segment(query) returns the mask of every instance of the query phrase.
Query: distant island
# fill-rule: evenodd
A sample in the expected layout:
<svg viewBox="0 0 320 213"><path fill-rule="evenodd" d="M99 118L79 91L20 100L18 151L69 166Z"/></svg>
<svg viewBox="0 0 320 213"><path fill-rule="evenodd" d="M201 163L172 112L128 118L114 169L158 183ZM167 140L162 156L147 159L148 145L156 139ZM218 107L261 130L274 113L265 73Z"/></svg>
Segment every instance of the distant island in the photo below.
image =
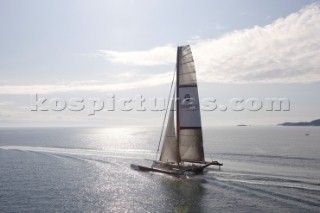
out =
<svg viewBox="0 0 320 213"><path fill-rule="evenodd" d="M318 120L314 120L310 122L287 122L280 124L277 125L286 126L320 126L320 119L316 119Z"/></svg>
<svg viewBox="0 0 320 213"><path fill-rule="evenodd" d="M245 126L249 126L245 124L240 124L236 126L240 126L244 127Z"/></svg>

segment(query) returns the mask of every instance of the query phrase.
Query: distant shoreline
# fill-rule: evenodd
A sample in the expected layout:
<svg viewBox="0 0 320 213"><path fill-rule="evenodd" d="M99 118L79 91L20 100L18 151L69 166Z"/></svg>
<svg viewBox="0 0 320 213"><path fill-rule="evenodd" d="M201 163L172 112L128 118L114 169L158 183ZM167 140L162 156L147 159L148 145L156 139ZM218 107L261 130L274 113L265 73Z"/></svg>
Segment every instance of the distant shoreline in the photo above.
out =
<svg viewBox="0 0 320 213"><path fill-rule="evenodd" d="M277 125L280 126L320 126L320 119L316 119L318 120L314 120L310 122L287 122L280 124Z"/></svg>

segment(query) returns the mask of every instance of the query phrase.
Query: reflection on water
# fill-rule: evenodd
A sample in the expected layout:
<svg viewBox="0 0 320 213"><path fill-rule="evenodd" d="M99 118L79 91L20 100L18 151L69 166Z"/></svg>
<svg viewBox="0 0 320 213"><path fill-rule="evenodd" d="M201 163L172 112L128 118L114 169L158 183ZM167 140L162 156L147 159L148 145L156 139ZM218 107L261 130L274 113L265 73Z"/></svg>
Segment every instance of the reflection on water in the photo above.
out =
<svg viewBox="0 0 320 213"><path fill-rule="evenodd" d="M204 194L204 190L205 190L202 186L200 181L194 180L189 180L185 178L176 178L169 179L171 178L165 178L161 179L160 184L161 190L165 195L165 200L161 201L160 202L173 204L171 208L176 212L203 212L202 205L202 199Z"/></svg>
<svg viewBox="0 0 320 213"><path fill-rule="evenodd" d="M310 137L304 136L305 129L275 129L269 128L255 129L246 128L232 129L213 129L211 135L206 134L206 151L225 164L220 172L217 168L209 169L204 175L184 177L175 177L162 174L138 172L129 168L131 163L151 165L151 162L144 159L154 159L158 138L158 131L152 128L108 129L80 128L60 129L41 128L43 129L0 129L0 212L102 212L214 212L218 211L237 212L317 212L320 207L320 158L314 154L320 151L318 140L320 134L317 129L309 128ZM276 135L276 142L269 142L271 134ZM269 148L266 144L276 143L278 150L273 146ZM279 150L285 150L285 146L290 148L282 154ZM288 134L295 139L287 139ZM303 147L299 142L303 140Z"/></svg>

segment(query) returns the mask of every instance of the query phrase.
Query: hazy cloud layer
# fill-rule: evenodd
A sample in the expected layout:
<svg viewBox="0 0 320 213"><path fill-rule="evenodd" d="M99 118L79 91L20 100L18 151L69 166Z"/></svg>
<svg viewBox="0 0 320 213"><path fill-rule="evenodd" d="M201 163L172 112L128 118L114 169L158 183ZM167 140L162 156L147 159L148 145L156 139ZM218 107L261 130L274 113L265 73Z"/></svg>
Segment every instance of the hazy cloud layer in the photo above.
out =
<svg viewBox="0 0 320 213"><path fill-rule="evenodd" d="M144 51L135 51L121 52L109 50L100 50L100 53L108 60L114 63L121 63L129 65L151 66L158 65L167 65L173 63L176 57L175 49L174 45L168 45L160 47L156 47L150 50Z"/></svg>
<svg viewBox="0 0 320 213"><path fill-rule="evenodd" d="M192 47L196 65L200 80L211 82L218 82L243 83L252 82L256 83L260 82L267 83L301 83L316 82L320 81L320 70L320 8L319 4L313 4L305 8L284 18L280 18L269 25L261 27L257 26L253 28L232 32L218 39L204 40L196 40ZM171 63L175 63L176 48L170 44L165 46L154 48L148 51L131 51L127 52L107 51L101 51L108 60L115 63L120 63L130 65L148 66L161 65Z"/></svg>
<svg viewBox="0 0 320 213"><path fill-rule="evenodd" d="M320 4L313 4L303 9L284 18L280 18L269 25L261 27L257 26L253 28L232 32L216 39L203 40L199 39L194 40L192 47L199 79L199 81L229 83L308 83L320 81ZM130 66L149 66L146 76L153 76L140 80L135 80L131 81L120 79L121 73L118 77L120 83L94 82L75 82L60 84L38 85L10 85L0 86L0 94L27 94L84 91L114 91L148 87L169 83L172 78L172 73L167 73L152 75L152 67L174 64L176 59L176 47L173 45L166 45L143 51L135 51L121 52L110 50L100 50L98 55L105 57L109 62L124 64Z"/></svg>
<svg viewBox="0 0 320 213"><path fill-rule="evenodd" d="M0 94L42 94L64 92L70 92L93 91L106 91L108 92L113 91L117 91L133 89L149 87L161 85L170 82L172 79L172 72L170 73L166 73L155 75L152 77L146 78L142 80L130 82L118 83L96 82L89 81L87 82L73 82L61 84L32 85L16 85L12 86L10 85L4 86L0 86Z"/></svg>

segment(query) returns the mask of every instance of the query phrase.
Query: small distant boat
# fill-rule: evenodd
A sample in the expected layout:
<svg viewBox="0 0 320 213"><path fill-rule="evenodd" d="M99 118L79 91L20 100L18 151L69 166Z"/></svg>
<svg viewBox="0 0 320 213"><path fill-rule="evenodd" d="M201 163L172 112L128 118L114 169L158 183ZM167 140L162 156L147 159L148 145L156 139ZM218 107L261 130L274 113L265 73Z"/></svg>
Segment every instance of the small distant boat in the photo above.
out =
<svg viewBox="0 0 320 213"><path fill-rule="evenodd" d="M151 167L148 167L140 165L131 164L132 168L137 170L144 171L159 172L174 175L182 175L186 173L192 173L197 174L202 173L205 168L212 165L220 166L224 165L217 161L205 162L203 143L200 109L196 76L194 62L190 46L181 46L177 48L177 58L176 69L171 86L169 97L172 95L171 105L169 115L167 122L165 134L159 159L154 161ZM174 82L175 76L176 74L176 92L172 91L172 86ZM164 129L164 125L163 125L156 158L157 158L162 137L162 133ZM169 103L168 101L164 122L165 123L166 117L169 107ZM176 102L176 111L174 111L174 105ZM176 116L176 126L175 123L175 118Z"/></svg>

